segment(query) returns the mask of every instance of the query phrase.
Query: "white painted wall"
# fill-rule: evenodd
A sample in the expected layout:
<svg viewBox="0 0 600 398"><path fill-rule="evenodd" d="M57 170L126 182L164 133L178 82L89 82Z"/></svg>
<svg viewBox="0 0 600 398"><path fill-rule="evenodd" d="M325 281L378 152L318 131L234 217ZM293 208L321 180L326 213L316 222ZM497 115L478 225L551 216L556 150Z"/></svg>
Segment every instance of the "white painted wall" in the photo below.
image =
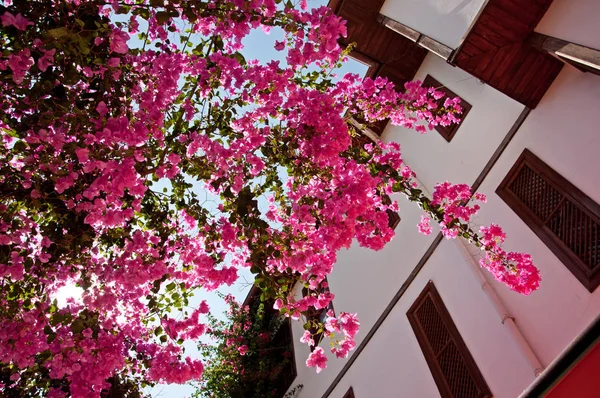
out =
<svg viewBox="0 0 600 398"><path fill-rule="evenodd" d="M531 253L542 274L542 286L528 298L513 292L486 275L543 364L548 365L587 325L600 311L600 288L590 294L557 258L495 193L497 187L524 149L529 149L595 201L600 204L600 133L597 121L600 108L600 76L583 73L566 65L536 109L532 111L478 191L488 194L488 201L472 224L476 227L494 222L500 223L508 234L505 249ZM457 327L495 397L514 398L535 379L530 366L478 283L469 264L454 242L443 241L333 393L331 398L341 398L351 385L357 397L396 397L427 398L440 396L406 317L406 312L430 278L434 281ZM429 73L472 104L473 108L450 144L434 131L423 135L397 127L387 127L383 138L401 143L405 159L417 173L429 191L436 182L445 181L472 183L524 107L434 56L429 54L417 74L418 79ZM329 279L336 309L360 313L361 329L356 342L361 341L429 246L434 236L424 237L415 232L420 212L415 206L401 199L401 220L396 239L380 252L371 252L354 247L340 254L338 264ZM599 46L583 39L598 26L598 0L555 0L538 31L582 44ZM307 347L297 342L298 382L305 385L298 398L320 398L346 362L331 358L328 368L318 375L303 364L309 352ZM398 10L412 2L396 0L394 4ZM296 342L302 332L297 323L294 330ZM387 15L404 23L409 20ZM566 6L577 3L575 11ZM600 40L600 35L594 35L591 40ZM328 344L325 340L321 345L327 350ZM429 0L418 3L434 4Z"/></svg>
<svg viewBox="0 0 600 398"><path fill-rule="evenodd" d="M474 107L464 119L459 129L452 140L448 142L435 130L429 131L424 135L401 127L389 126L383 134L383 140L394 141L401 143L403 156L407 164L413 168L421 182L431 191L436 183L447 181L454 183L473 183L523 109L522 105L489 86L481 83L475 78L458 68L452 67L439 57L429 53L414 78L423 80L428 73Z"/></svg>
<svg viewBox="0 0 600 398"><path fill-rule="evenodd" d="M595 114L600 107L600 78L566 66L540 104L530 115L480 189L490 198L473 224L483 225L493 222L500 222L509 236L505 245L508 250L525 251L532 254L542 274L543 280L541 288L529 297L522 296L489 279L544 365L552 361L585 327L600 311L600 289L590 294L554 255L494 192L497 187L524 148L528 148L600 204L600 158L597 154L600 143ZM514 397L533 381L532 370L475 280L466 261L451 242L443 242L379 331L331 397L338 398L352 385L357 396L405 396L424 397L435 396L435 387L404 313L429 279L433 279L456 324L495 397ZM327 381L321 388L321 380L314 379L319 390L327 387ZM448 153L454 152L450 144ZM335 280L332 275L332 288Z"/></svg>
<svg viewBox="0 0 600 398"><path fill-rule="evenodd" d="M402 23L452 48L457 48L485 1L486 0L386 0L380 11L383 15Z"/></svg>
<svg viewBox="0 0 600 398"><path fill-rule="evenodd" d="M600 16L600 1L596 0L554 0L546 13L535 29L535 31L544 34L600 50L600 24L598 23Z"/></svg>
<svg viewBox="0 0 600 398"><path fill-rule="evenodd" d="M534 376L530 368L485 295L461 253L452 241L443 241L374 337L332 394L331 398L341 398L351 385L357 397L391 397L432 398L440 395L406 316L407 311L429 280L433 281L475 361L496 398L514 398L530 383Z"/></svg>
<svg viewBox="0 0 600 398"><path fill-rule="evenodd" d="M407 162L418 174L426 189L431 190L435 182L448 181L472 183L523 108L502 94L478 82L462 71L449 65L434 55L428 55L416 76L423 79L428 72L474 106L450 144L434 130L424 135L398 127L387 127L384 139L400 142ZM438 268L452 275L456 272L454 260L451 265L443 261L434 268L427 264L419 278L425 280L415 285L420 287L405 297L369 346L375 351L365 351L354 366L372 368L373 372L368 372L364 375L366 383L382 377L381 382L361 386L364 392L376 387L371 397L388 397L391 391L401 392L411 397L434 397L437 389L410 328L405 313L428 279L439 279L445 287L438 286L442 295L444 289L457 308L468 292L474 292L477 302L486 304L477 311L465 310L465 317L484 312L488 319L497 321L492 330L481 334L489 336L504 332L491 305L486 299L466 263L461 264L459 283L438 275ZM336 311L358 312L361 323L361 332L357 337L357 344L362 340L428 248L435 235L426 237L417 233L416 227L421 213L417 206L399 197L401 221L394 240L383 251L375 252L355 247L340 253L336 267L329 278L331 290L335 295L334 306ZM305 386L299 397L319 398L344 366L345 361L333 358L329 360L329 367L317 376L313 369L307 369L304 362L309 353L308 346L296 343L298 378L294 384L301 383ZM294 326L295 342L302 335L301 325L297 322ZM470 289L463 289L463 280L470 280ZM448 253L435 254L441 259L448 258ZM394 378L395 373L402 373L406 379ZM386 333L396 334L395 339L388 339ZM450 244L454 256L461 254ZM371 355L380 361L364 360ZM325 340L321 345L327 350L329 344ZM451 289L462 292L456 296ZM357 385L354 393L359 394ZM462 324L470 325L468 320Z"/></svg>
<svg viewBox="0 0 600 398"><path fill-rule="evenodd" d="M493 193L525 147L529 149L551 167L598 203L600 203L600 157L598 153L600 146L600 137L597 119L600 106L600 77L579 71L566 65L538 106L529 116L482 186L480 191L488 194L488 203L483 207L477 222L481 224L487 224L495 220L502 224L508 236L506 246L512 250L530 252L542 274L542 283L540 289L529 297L519 296L493 281L502 299L513 314L544 365L556 357L585 327L600 311L600 288L590 294L570 272L505 203Z"/></svg>

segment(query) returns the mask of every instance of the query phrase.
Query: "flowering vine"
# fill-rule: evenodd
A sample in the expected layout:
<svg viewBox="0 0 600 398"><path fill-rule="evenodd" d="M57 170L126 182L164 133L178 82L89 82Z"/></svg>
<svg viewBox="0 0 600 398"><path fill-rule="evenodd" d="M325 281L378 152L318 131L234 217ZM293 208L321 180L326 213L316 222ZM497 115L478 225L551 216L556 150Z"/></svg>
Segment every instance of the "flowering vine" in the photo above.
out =
<svg viewBox="0 0 600 398"><path fill-rule="evenodd" d="M205 305L190 310L190 297L196 290L213 290L235 281L239 267L250 268L265 300L272 300L283 315L293 318L327 306L334 294L319 294L322 283L336 262L336 253L356 239L362 247L378 250L393 238L386 211L398 209L382 198L397 191L421 206L425 214L419 230L427 234L431 219L439 223L446 238L463 236L485 251L484 266L511 288L527 295L538 287L540 278L528 255L503 251L504 234L495 224L476 233L468 225L478 208L470 200L484 201L463 185L440 184L430 199L417 188L412 170L403 162L398 144L352 145L356 129L343 112L369 122L389 118L392 123L421 131L457 121L461 111L460 102L412 81L401 94L383 78L365 79L350 74L334 82L329 74L346 54L336 41L346 33L345 23L326 8L296 9L278 0L200 0L46 1L4 0L0 8L2 54L0 58L0 244L0 390L8 396L96 397L108 394L143 395L143 387L157 383L179 383L202 378L203 362L185 355L182 343L199 338L205 331L204 319L210 311ZM286 40L273 43L276 50L285 51L287 63L247 61L239 51L244 37L257 28L283 30ZM331 349L338 356L346 356L353 347L358 324L354 315L342 313L329 317L319 329L345 336ZM81 297L59 306L56 294L67 285L81 289ZM321 369L326 365L322 349L316 348L306 364ZM302 283L309 293L298 299L292 293Z"/></svg>

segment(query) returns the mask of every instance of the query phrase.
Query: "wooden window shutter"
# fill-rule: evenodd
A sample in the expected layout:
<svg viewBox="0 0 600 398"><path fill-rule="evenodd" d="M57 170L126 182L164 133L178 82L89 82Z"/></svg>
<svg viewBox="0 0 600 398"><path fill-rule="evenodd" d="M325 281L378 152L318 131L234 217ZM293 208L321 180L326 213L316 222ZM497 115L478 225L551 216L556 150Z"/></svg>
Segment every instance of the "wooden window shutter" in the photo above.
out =
<svg viewBox="0 0 600 398"><path fill-rule="evenodd" d="M435 126L435 130L439 132L449 143L456 133L472 107L468 102L461 98L460 106L463 108L463 112L459 116L461 121L456 124L451 124L448 126L440 126L442 125ZM450 90L430 75L427 75L423 82L423 86L428 88L432 87L439 91L444 93L445 97L439 100L443 102L446 97L453 98L458 97L455 93Z"/></svg>
<svg viewBox="0 0 600 398"><path fill-rule="evenodd" d="M343 398L355 398L352 387L350 387L346 394L345 394Z"/></svg>
<svg viewBox="0 0 600 398"><path fill-rule="evenodd" d="M442 397L443 398L488 398L492 396L491 392L460 335L432 281L430 281L407 313L408 318Z"/></svg>
<svg viewBox="0 0 600 398"><path fill-rule="evenodd" d="M600 206L572 184L552 169L530 151L526 149L501 183L496 192L548 247L590 292L594 291L600 284Z"/></svg>

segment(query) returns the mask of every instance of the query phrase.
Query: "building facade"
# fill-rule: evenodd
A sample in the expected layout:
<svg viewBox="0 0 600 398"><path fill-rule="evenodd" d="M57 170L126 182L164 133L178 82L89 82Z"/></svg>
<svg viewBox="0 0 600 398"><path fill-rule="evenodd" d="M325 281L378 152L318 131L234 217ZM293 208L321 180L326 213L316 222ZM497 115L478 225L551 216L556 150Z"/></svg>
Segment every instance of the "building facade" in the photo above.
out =
<svg viewBox="0 0 600 398"><path fill-rule="evenodd" d="M424 190L431 192L437 182L468 183L489 197L472 225L501 224L508 236L504 249L530 253L543 278L539 290L526 297L509 290L480 268L477 250L462 240L445 240L436 232L424 237L416 229L421 213L417 206L398 196L401 217L394 240L378 253L355 246L339 254L338 263L328 279L336 310L359 313L361 326L356 348L347 359L332 359L320 374L303 365L310 348L297 342L303 333L301 324L292 323L297 375L292 385L303 384L299 398L476 397L600 397L600 352L596 322L600 309L600 132L600 0L331 0L330 7L349 22L346 43L357 42L353 57L369 66L368 76L386 76L398 85L417 78L462 98L469 108L458 128L433 130L424 135L391 125L370 126L369 135L400 143L404 158L417 175ZM326 338L320 344L328 351Z"/></svg>

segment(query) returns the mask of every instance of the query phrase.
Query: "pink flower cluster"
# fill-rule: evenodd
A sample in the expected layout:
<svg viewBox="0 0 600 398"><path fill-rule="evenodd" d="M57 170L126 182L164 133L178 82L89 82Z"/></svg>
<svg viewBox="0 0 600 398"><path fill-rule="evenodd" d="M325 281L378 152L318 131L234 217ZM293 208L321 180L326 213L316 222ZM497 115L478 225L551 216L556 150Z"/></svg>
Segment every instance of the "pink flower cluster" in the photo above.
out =
<svg viewBox="0 0 600 398"><path fill-rule="evenodd" d="M500 226L492 224L488 227L480 227L481 234L480 241L483 246L484 252L484 257L480 261L481 266L489 270L494 276L498 280L506 285L513 290L524 295L528 295L538 288L541 281L541 277L539 271L533 264L531 256L525 253L505 252L500 246L504 241L506 236Z"/></svg>
<svg viewBox="0 0 600 398"><path fill-rule="evenodd" d="M465 184L458 184L454 185L447 182L435 185L431 205L441 207L444 211L443 220L440 222L441 230L446 238L456 238L461 230L457 222L468 223L481 207L477 204L470 206L467 204L472 198L480 202L485 203L486 199L485 195L478 193L472 195L470 187Z"/></svg>
<svg viewBox="0 0 600 398"><path fill-rule="evenodd" d="M324 326L326 330L331 336L341 333L344 337L340 340L332 340L331 352L338 358L346 358L356 345L355 341L355 337L359 330L360 323L357 318L356 314L341 312L336 318L330 310ZM312 352L306 362L307 366L316 368L317 373L326 368L327 364L327 358L324 353L324 350L320 347L316 347ZM312 346L314 343L309 331L306 331L300 341Z"/></svg>

